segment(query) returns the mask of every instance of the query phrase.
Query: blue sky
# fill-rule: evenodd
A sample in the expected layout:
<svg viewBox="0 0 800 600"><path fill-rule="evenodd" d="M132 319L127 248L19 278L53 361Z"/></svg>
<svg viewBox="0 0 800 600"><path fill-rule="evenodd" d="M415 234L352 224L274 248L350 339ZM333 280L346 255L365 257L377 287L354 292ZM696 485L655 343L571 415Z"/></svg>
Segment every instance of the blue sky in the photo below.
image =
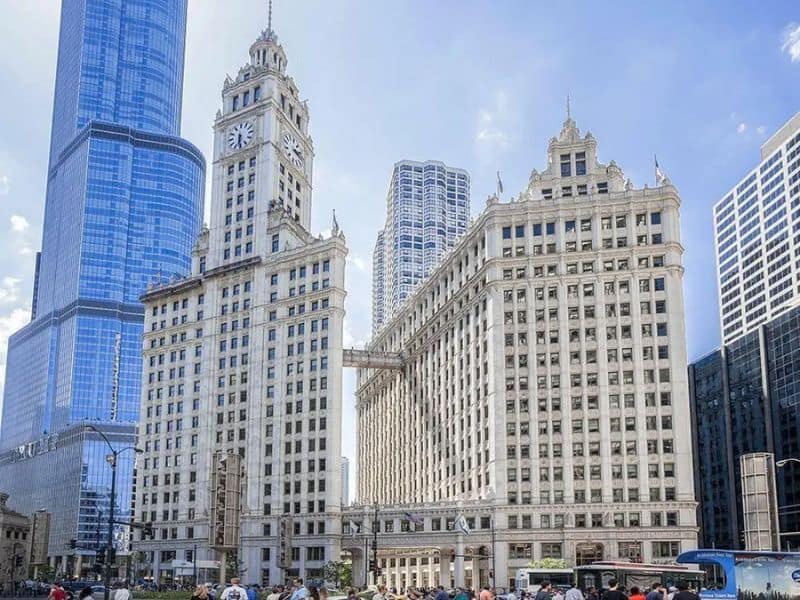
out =
<svg viewBox="0 0 800 600"><path fill-rule="evenodd" d="M572 113L580 128L594 132L603 162L614 159L637 186L653 181L653 154L681 192L686 275L685 286L689 358L695 359L719 344L717 300L710 207L758 161L760 143L800 109L800 11L795 0L756 2L647 2L399 1L275 0L274 24L289 59L289 70L309 102L316 153L313 206L315 231L328 228L334 207L350 247L347 338L357 343L369 336L370 260L375 234L384 220L386 188L394 161L436 159L468 170L472 178L472 213L478 214L495 185L495 171L501 170L507 194L522 191L531 169L545 167L547 141L560 130L567 92L572 95ZM5 362L5 338L28 319L35 251L40 245L60 4L55 0L6 0L0 4L0 22L9 24L0 41L0 159L0 364ZM182 133L210 158L212 120L218 107L222 80L247 61L247 49L266 22L265 0L190 0ZM346 374L344 452L354 459L353 374Z"/></svg>

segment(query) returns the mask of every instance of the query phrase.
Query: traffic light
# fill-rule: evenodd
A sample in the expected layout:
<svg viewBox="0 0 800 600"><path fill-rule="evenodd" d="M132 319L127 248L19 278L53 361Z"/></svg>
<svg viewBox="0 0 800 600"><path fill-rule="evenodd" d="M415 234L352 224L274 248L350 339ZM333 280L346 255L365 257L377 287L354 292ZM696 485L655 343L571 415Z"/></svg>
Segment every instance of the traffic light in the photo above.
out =
<svg viewBox="0 0 800 600"><path fill-rule="evenodd" d="M76 549L77 547L77 540L75 539L70 539L68 542L68 548L71 549Z"/></svg>
<svg viewBox="0 0 800 600"><path fill-rule="evenodd" d="M369 564L369 570L370 572L374 572L377 574L378 569L377 562L376 560L370 559Z"/></svg>
<svg viewBox="0 0 800 600"><path fill-rule="evenodd" d="M116 549L112 547L108 552L108 562L111 564L115 564L116 560Z"/></svg>
<svg viewBox="0 0 800 600"><path fill-rule="evenodd" d="M153 523L151 522L147 522L143 524L142 533L142 538L154 538Z"/></svg>
<svg viewBox="0 0 800 600"><path fill-rule="evenodd" d="M106 552L105 547L100 547L96 552L95 563L101 565L105 564L106 558Z"/></svg>

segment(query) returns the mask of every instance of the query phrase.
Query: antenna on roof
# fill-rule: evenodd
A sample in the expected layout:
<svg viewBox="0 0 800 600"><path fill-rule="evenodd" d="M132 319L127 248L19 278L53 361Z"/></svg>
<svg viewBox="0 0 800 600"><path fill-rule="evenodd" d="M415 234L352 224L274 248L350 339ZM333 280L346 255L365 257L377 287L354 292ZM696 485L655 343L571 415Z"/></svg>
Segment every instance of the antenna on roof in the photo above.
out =
<svg viewBox="0 0 800 600"><path fill-rule="evenodd" d="M267 30L268 32L272 32L272 0L268 0L268 25Z"/></svg>
<svg viewBox="0 0 800 600"><path fill-rule="evenodd" d="M570 96L570 94L568 91L566 99L566 115L568 121L571 117Z"/></svg>

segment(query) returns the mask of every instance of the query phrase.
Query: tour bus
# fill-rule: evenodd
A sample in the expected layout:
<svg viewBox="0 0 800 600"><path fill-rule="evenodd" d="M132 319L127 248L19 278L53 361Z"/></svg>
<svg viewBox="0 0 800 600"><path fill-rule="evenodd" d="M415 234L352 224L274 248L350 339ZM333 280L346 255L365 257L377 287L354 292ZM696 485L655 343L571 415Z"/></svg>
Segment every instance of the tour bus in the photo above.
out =
<svg viewBox="0 0 800 600"><path fill-rule="evenodd" d="M800 600L800 553L780 552L734 551L707 549L684 552L676 558L679 563L700 565L713 573L706 588L700 590L700 600Z"/></svg>
<svg viewBox="0 0 800 600"><path fill-rule="evenodd" d="M527 591L533 593L538 592L540 586L543 581L548 581L555 587L565 588L570 586L574 580L574 570L569 568L559 569L535 568L521 568L517 570L515 582L517 591Z"/></svg>
<svg viewBox="0 0 800 600"><path fill-rule="evenodd" d="M629 562L599 561L588 565L579 566L575 568L577 586L585 593L589 588L593 587L600 591L608 588L609 580L616 579L621 589L628 591L635 586L641 589L647 589L655 582L659 582L668 587L673 586L680 580L685 581L691 588L700 590L704 585L705 579L705 572L697 569L692 569L685 565L663 564L650 564Z"/></svg>
<svg viewBox="0 0 800 600"><path fill-rule="evenodd" d="M656 580L668 587L675 585L679 580L683 580L695 590L703 587L705 580L705 571L692 569L684 565L649 564L630 562L598 561L587 565L564 569L544 569L526 568L518 569L515 582L517 590L536 592L543 581L549 581L554 587L567 588L574 582L585 593L589 588L593 587L600 591L607 589L609 580L616 579L622 589L628 591L635 586L644 589L649 588Z"/></svg>

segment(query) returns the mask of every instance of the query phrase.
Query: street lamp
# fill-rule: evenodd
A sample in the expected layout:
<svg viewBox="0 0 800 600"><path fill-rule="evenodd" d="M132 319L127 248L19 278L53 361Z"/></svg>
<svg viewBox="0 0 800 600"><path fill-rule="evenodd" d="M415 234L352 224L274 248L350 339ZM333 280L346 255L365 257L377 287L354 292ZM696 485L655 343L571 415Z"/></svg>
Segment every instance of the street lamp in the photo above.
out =
<svg viewBox="0 0 800 600"><path fill-rule="evenodd" d="M788 459L783 459L775 462L775 465L777 468L781 468L791 463L795 463L800 464L800 459L796 458L786 458ZM787 539L787 547L791 552L791 544ZM779 533L779 548L780 546L780 538L785 534ZM785 535L792 535L797 532L790 532Z"/></svg>
<svg viewBox="0 0 800 600"><path fill-rule="evenodd" d="M106 558L104 582L104 600L109 600L110 594L111 573L112 563L113 549L114 516L116 488L116 469L119 455L126 451L130 450L136 453L143 453L142 449L130 445L119 450L115 449L105 434L94 426L88 423L84 428L95 431L105 442L112 453L105 457L112 470L110 502L107 537Z"/></svg>

